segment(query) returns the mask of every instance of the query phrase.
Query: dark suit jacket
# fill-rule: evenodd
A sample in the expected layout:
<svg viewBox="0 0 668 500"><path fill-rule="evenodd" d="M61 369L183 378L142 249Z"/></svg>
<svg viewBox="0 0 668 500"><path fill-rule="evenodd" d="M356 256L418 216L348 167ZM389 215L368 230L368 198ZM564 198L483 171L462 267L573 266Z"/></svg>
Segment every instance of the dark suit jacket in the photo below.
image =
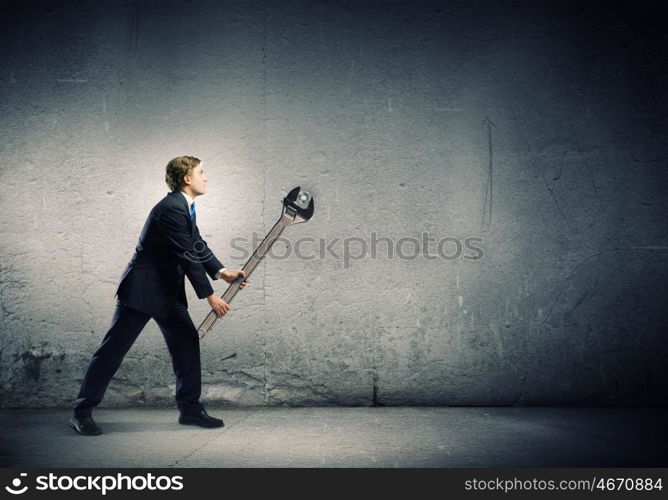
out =
<svg viewBox="0 0 668 500"><path fill-rule="evenodd" d="M142 230L133 257L119 280L116 293L121 301L131 307L156 317L167 317L177 299L187 305L184 281L184 275L188 277L199 299L204 298L213 293L213 289L207 278L207 273L213 279L223 265L208 248L201 237L195 221L190 220L188 203L182 193L175 191L167 194L151 211Z"/></svg>

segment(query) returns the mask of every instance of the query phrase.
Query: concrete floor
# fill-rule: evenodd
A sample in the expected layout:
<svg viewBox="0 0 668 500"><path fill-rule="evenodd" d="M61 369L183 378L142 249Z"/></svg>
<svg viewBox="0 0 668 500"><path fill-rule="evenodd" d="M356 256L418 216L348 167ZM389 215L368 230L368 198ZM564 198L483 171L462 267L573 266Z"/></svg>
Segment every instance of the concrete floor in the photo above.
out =
<svg viewBox="0 0 668 500"><path fill-rule="evenodd" d="M346 408L289 408L207 409L211 415L224 418L226 426L221 429L204 429L178 425L176 410L156 409L98 409L93 415L105 434L95 437L80 436L67 426L70 410L0 409L0 466L7 467L549 467L668 466L668 409L512 408L428 408L424 407Z"/></svg>

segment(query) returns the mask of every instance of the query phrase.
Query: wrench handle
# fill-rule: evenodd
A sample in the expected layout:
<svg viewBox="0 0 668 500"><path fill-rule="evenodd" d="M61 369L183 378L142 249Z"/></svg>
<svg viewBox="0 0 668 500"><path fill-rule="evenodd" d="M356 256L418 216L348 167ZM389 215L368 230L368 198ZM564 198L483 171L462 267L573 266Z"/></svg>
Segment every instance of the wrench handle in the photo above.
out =
<svg viewBox="0 0 668 500"><path fill-rule="evenodd" d="M232 300L238 291L241 283L246 279L248 279L259 263L269 251L271 247L281 234L285 228L294 221L294 216L290 216L284 209L284 212L261 243L260 243L242 269L245 273L245 277L241 276L231 283L221 298L229 304ZM215 311L211 310L197 330L200 339L204 337L217 321L218 317Z"/></svg>

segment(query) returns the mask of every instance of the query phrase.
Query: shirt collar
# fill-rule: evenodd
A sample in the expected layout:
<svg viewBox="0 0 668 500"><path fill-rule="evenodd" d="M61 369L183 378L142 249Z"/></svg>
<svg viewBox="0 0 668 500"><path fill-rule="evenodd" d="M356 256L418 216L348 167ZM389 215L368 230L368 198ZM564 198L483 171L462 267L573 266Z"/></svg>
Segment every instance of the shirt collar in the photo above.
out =
<svg viewBox="0 0 668 500"><path fill-rule="evenodd" d="M187 202L188 210L190 210L194 201L188 194L183 191L180 191L180 192L185 198Z"/></svg>

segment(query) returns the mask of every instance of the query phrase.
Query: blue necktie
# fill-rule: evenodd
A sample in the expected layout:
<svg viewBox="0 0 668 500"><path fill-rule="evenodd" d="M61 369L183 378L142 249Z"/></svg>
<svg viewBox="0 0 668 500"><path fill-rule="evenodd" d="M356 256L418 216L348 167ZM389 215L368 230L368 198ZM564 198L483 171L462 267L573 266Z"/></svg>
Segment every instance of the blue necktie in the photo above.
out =
<svg viewBox="0 0 668 500"><path fill-rule="evenodd" d="M195 219L195 203L194 200L191 206L190 213L190 217L191 221Z"/></svg>

